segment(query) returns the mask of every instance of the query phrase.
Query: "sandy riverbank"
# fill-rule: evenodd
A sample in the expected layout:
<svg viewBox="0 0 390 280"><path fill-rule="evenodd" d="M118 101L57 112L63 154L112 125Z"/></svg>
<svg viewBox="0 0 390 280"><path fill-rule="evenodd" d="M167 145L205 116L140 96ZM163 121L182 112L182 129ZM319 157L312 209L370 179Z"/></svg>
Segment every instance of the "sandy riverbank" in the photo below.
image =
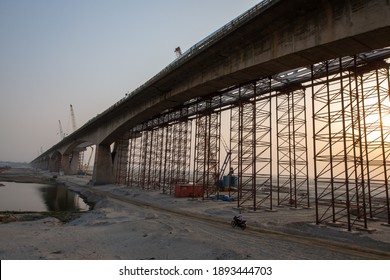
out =
<svg viewBox="0 0 390 280"><path fill-rule="evenodd" d="M18 221L0 224L0 259L15 259L19 260L30 259L362 259L381 258L390 259L390 227L382 226L380 222L373 224L376 230L372 232L356 231L351 232L341 229L314 225L314 209L291 210L287 208L281 208L276 212L259 211L242 213L249 226L247 230L233 229L230 225L231 218L238 213L234 202L191 200L162 194L158 191L147 191L114 185L89 187L88 177L62 176L56 180L63 182L95 204L94 209L65 224L53 216L35 220L22 220L23 215L14 215ZM52 180L52 174L38 172L33 170L23 170L23 176Z"/></svg>

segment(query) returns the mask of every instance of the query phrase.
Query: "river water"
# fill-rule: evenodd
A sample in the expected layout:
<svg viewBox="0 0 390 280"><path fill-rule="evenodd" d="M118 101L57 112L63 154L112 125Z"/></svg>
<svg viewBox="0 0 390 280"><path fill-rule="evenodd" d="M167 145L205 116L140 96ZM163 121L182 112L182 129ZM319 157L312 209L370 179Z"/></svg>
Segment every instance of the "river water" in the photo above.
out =
<svg viewBox="0 0 390 280"><path fill-rule="evenodd" d="M77 193L69 191L65 186L58 184L59 185L28 183L4 182L0 182L0 211L35 211L39 212L44 211L85 211L89 210L89 207Z"/></svg>

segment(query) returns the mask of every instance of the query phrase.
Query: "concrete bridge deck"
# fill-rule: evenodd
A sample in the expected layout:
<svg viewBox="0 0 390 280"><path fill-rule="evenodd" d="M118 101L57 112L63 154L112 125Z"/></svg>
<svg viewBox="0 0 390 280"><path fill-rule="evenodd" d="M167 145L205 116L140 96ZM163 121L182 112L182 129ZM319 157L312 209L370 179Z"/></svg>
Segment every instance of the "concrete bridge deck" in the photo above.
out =
<svg viewBox="0 0 390 280"><path fill-rule="evenodd" d="M62 155L68 154L78 146L95 145L105 148L105 160L109 159L109 146L131 128L153 117L170 108L178 106L191 99L211 94L232 86L300 67L317 63L328 59L346 56L390 46L390 3L385 0L362 1L356 0L332 0L322 1L300 0L267 0L261 2L252 9L232 21L194 46L179 58L124 99L115 104L45 152L32 162L51 156L57 151ZM95 167L99 166L99 155L97 154Z"/></svg>
<svg viewBox="0 0 390 280"><path fill-rule="evenodd" d="M207 198L221 188L217 179L226 174L221 165L221 114L221 110L230 110L229 124L230 158L226 157L224 164L229 162L229 185L222 189L235 199L239 208L274 210L273 206L311 207L310 192L315 189L316 223L342 224L350 230L354 227L368 229L368 223L372 218L384 220L390 225L390 161L390 98L389 94L390 82L390 0L265 0L201 41L132 93L103 112L45 152L31 163L37 167L67 174L77 174L83 147L96 145L93 184L119 183L144 188L160 188L162 192L172 193L174 187L195 187ZM307 119L306 106L311 110L311 119Z"/></svg>
<svg viewBox="0 0 390 280"><path fill-rule="evenodd" d="M114 129L106 127L107 132L96 135L98 142L112 143L122 131L143 121L164 110L178 105L194 97L207 95L219 90L255 79L333 58L346 56L390 46L390 6L386 0L363 1L324 1L296 0L292 1L266 0L220 29L209 37L197 44L175 61L124 99L84 125L68 138L80 138L84 134L89 134L98 127L100 131L105 123L115 123Z"/></svg>

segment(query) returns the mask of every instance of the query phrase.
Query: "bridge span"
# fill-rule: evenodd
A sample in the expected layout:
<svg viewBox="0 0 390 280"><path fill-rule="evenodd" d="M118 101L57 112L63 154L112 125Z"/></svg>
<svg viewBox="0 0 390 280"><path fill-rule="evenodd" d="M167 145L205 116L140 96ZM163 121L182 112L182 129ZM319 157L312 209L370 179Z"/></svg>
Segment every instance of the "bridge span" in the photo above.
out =
<svg viewBox="0 0 390 280"><path fill-rule="evenodd" d="M94 184L118 183L133 187L160 189L164 192L174 193L176 187L191 188L191 195L206 198L222 194L235 199L239 208L274 210L276 206L286 206L295 208L316 206L317 223L341 223L350 229L354 227L368 228L369 218L379 218L390 224L389 188L390 170L390 96L389 92L390 26L390 3L386 0L326 0L320 1L298 0L264 0L197 44L140 87L33 160L32 164L37 167L67 174L77 174L82 164L83 149L92 145L96 147L93 180Z"/></svg>

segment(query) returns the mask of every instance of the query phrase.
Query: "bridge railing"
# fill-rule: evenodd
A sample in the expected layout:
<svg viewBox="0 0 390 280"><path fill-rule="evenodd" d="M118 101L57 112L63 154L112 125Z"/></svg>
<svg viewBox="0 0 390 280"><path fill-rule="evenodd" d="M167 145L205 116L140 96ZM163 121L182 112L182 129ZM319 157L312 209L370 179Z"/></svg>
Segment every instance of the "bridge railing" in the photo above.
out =
<svg viewBox="0 0 390 280"><path fill-rule="evenodd" d="M133 91L127 98L133 96L159 79L167 73L171 71L187 61L196 54L204 50L209 46L215 43L228 34L236 28L245 22L251 19L256 15L271 2L275 2L275 0L263 0L252 8L248 10L228 23L209 35L203 39L186 51L179 57L150 79L145 83Z"/></svg>
<svg viewBox="0 0 390 280"><path fill-rule="evenodd" d="M272 2L277 2L277 0L262 0L262 1L217 30L209 35L203 39L186 51L179 57L150 79L125 97L123 98L95 117L89 120L83 127L90 124L115 108L119 105L140 92L161 78L165 75L186 62L194 56L204 50L211 45L217 42L225 36L234 30L239 26L253 18L260 12L265 9L268 4Z"/></svg>

